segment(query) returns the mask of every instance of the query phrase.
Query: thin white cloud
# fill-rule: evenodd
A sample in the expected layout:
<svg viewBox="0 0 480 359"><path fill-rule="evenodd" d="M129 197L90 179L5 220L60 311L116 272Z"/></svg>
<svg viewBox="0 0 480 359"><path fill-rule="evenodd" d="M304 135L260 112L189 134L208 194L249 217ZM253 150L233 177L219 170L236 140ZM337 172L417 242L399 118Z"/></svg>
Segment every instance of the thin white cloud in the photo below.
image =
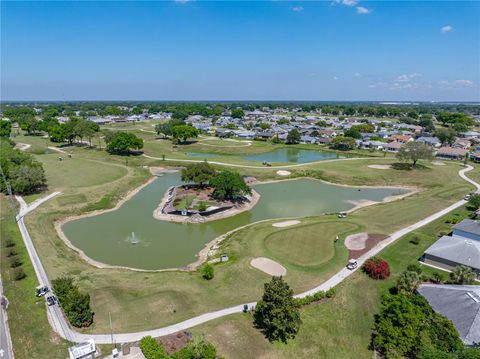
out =
<svg viewBox="0 0 480 359"><path fill-rule="evenodd" d="M361 77L362 75L361 74L357 72L357 73L354 74L354 77Z"/></svg>
<svg viewBox="0 0 480 359"><path fill-rule="evenodd" d="M458 80L449 81L443 80L438 82L439 87L445 89L453 89L466 88L474 86L474 82L470 80L466 79L456 79Z"/></svg>
<svg viewBox="0 0 480 359"><path fill-rule="evenodd" d="M474 82L470 80L460 79L454 81L454 85L460 86L463 87L469 87L473 86Z"/></svg>
<svg viewBox="0 0 480 359"><path fill-rule="evenodd" d="M417 73L414 73L410 74L404 74L400 75L396 78L395 82L410 82L411 80L422 76L421 74Z"/></svg>
<svg viewBox="0 0 480 359"><path fill-rule="evenodd" d="M365 7L359 6L356 7L357 13L358 14L367 14L371 13L371 10Z"/></svg>
<svg viewBox="0 0 480 359"><path fill-rule="evenodd" d="M292 11L296 12L300 12L304 10L305 9L301 6L294 6L293 8L292 6Z"/></svg>
<svg viewBox="0 0 480 359"><path fill-rule="evenodd" d="M175 3L181 4L185 4L189 2L190 1L192 0L175 0Z"/></svg>
<svg viewBox="0 0 480 359"><path fill-rule="evenodd" d="M441 27L441 32L443 33L447 33L453 31L453 27L451 25L448 25Z"/></svg>
<svg viewBox="0 0 480 359"><path fill-rule="evenodd" d="M334 76L333 75L333 80L338 80L339 78L340 77Z"/></svg>
<svg viewBox="0 0 480 359"><path fill-rule="evenodd" d="M339 4L347 6L355 6L358 2L358 0L334 0L333 2L332 0L332 5L336 5Z"/></svg>

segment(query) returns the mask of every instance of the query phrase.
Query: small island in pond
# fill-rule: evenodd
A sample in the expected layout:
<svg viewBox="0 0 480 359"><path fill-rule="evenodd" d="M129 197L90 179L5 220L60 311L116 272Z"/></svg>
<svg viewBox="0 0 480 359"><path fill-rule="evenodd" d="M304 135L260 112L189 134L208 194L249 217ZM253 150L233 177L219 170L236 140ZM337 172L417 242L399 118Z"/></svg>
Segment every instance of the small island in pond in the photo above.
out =
<svg viewBox="0 0 480 359"><path fill-rule="evenodd" d="M250 209L256 204L259 198L259 194L249 187L244 178L236 172L226 170L217 172L211 165L206 162L189 165L181 171L182 180L188 184L169 188L154 213L154 218L161 220L192 223L199 223L229 217Z"/></svg>

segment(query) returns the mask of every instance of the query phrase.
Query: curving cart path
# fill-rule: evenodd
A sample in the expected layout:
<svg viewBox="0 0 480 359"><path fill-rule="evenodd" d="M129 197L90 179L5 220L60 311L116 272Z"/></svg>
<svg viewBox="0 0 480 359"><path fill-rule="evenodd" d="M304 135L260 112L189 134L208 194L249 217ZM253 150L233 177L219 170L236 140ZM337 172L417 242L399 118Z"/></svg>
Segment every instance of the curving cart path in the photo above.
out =
<svg viewBox="0 0 480 359"><path fill-rule="evenodd" d="M344 268L320 285L306 292L294 296L300 298L313 294L319 291L325 291L339 284L359 268L360 268L366 259L377 254L386 247L405 235L440 218L451 211L464 205L467 201L462 199L446 208L411 225L396 231L378 245L357 259L359 266L353 271ZM137 341L148 335L156 337L172 334L224 316L242 312L244 304L206 313L178 323L161 328L133 333L113 334L113 340L117 343L123 343ZM53 330L62 337L72 342L83 342L89 339L94 339L97 344L110 344L112 340L112 334L86 334L80 333L71 328L58 305L46 306L48 318ZM59 192L55 192L29 205L18 195L17 199L21 205L20 213L17 217L17 222L32 262L40 285L50 286L49 280L36 251L23 220L24 216L49 199L59 194ZM480 185L464 174L474 168L469 165L459 171L459 176L476 187L476 192L480 194ZM256 306L256 302L246 303L250 307Z"/></svg>

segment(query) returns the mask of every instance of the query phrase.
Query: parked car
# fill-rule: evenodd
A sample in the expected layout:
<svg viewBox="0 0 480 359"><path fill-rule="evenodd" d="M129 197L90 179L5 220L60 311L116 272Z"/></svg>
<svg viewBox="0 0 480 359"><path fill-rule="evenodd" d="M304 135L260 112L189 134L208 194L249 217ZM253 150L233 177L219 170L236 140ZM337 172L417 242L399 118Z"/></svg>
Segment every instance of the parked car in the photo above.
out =
<svg viewBox="0 0 480 359"><path fill-rule="evenodd" d="M36 289L35 293L36 297L41 297L48 293L49 292L49 288L46 286L37 286Z"/></svg>
<svg viewBox="0 0 480 359"><path fill-rule="evenodd" d="M357 260L353 259L349 259L347 266L347 269L352 270L356 268L357 268L358 265Z"/></svg>
<svg viewBox="0 0 480 359"><path fill-rule="evenodd" d="M47 304L48 306L52 306L56 304L57 302L56 298L54 296L50 296L46 298Z"/></svg>

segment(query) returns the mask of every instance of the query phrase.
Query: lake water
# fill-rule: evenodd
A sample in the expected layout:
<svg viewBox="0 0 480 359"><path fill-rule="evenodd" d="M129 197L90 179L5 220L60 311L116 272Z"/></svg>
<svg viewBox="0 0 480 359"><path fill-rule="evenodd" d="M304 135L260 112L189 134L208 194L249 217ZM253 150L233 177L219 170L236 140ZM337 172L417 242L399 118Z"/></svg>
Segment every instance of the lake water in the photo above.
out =
<svg viewBox="0 0 480 359"><path fill-rule="evenodd" d="M318 150L309 150L294 148L284 148L277 148L276 150L264 153L247 155L240 156L242 159L256 161L264 162L264 161L273 163L278 162L305 163L340 158L337 153ZM204 158L206 159L220 156L216 154L212 153L187 152L187 156Z"/></svg>
<svg viewBox="0 0 480 359"><path fill-rule="evenodd" d="M153 211L157 207L167 188L181 183L179 173L167 173L162 177L158 178L122 205L118 210L69 222L62 227L71 242L93 259L108 264L147 269L159 269L185 266L196 261L195 256L207 242L224 233L240 226L265 219L308 216L331 212L346 211L354 206L349 200L367 200L380 201L387 196L405 193L403 189L380 188L376 189L355 189L327 184L320 181L305 179L264 184L254 186L261 196L256 206L250 211L228 218L201 224L185 224L160 221L153 218ZM132 244L130 237L133 231L138 244Z"/></svg>

